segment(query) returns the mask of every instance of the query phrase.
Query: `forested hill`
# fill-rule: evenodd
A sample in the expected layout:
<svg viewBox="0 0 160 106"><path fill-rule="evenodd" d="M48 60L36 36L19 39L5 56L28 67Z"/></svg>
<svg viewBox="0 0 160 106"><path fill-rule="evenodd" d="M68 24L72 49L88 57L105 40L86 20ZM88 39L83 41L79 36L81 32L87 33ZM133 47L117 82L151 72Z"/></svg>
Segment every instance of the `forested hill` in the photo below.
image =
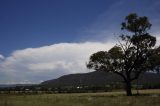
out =
<svg viewBox="0 0 160 106"><path fill-rule="evenodd" d="M104 72L98 71L93 71L95 72L85 73L77 74L73 74L65 75L59 78L46 81L42 82L41 85L54 87L59 86L70 86L87 85L100 85L113 84L117 83L122 82L121 76L120 78L118 75ZM144 85L142 84L153 85L157 84L160 85L160 74L150 73L144 73L144 74L140 76L139 80L139 84Z"/></svg>

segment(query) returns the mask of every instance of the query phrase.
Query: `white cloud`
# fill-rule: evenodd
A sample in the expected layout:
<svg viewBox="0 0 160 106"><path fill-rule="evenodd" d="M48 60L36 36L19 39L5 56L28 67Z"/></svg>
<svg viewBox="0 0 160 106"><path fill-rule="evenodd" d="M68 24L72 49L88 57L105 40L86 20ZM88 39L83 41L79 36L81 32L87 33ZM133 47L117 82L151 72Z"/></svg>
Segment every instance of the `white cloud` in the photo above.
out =
<svg viewBox="0 0 160 106"><path fill-rule="evenodd" d="M0 60L3 60L5 58L1 53L0 56Z"/></svg>
<svg viewBox="0 0 160 106"><path fill-rule="evenodd" d="M160 36L157 37L157 41L156 45L159 46L160 44Z"/></svg>
<svg viewBox="0 0 160 106"><path fill-rule="evenodd" d="M103 50L107 50L112 47L115 43L110 43L90 42L86 42L84 43L62 43L36 48L29 48L22 50L18 50L14 52L8 57L5 58L0 64L0 72L4 77L0 78L1 83L13 83L30 82L34 82L38 83L39 81L44 80L60 77L61 75L73 73L81 73L90 71L86 68L85 64L88 60L90 55L98 51Z"/></svg>

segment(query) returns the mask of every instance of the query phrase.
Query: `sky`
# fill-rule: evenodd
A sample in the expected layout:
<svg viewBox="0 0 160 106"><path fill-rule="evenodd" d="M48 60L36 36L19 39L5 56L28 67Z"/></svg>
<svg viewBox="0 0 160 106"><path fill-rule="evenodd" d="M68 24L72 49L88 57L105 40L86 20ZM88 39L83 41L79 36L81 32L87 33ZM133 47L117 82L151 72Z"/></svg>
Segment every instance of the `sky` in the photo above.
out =
<svg viewBox="0 0 160 106"><path fill-rule="evenodd" d="M157 37L157 45L160 45L160 0L140 0L142 1L136 0L0 0L0 84L31 83L39 83L46 80L57 78L66 74L79 73L92 72L86 68L86 63L88 60L90 55L98 51L103 50L107 50L116 44L117 37L123 32L120 29L120 24L129 13L136 13L140 16L147 16L152 24L152 27L150 31L152 35Z"/></svg>

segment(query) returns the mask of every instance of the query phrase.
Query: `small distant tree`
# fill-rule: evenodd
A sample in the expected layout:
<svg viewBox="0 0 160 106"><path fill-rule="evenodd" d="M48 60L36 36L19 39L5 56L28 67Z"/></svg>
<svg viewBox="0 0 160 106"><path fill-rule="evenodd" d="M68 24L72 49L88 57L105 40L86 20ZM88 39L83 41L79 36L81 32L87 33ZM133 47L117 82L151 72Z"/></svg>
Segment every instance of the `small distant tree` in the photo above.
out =
<svg viewBox="0 0 160 106"><path fill-rule="evenodd" d="M117 74L122 77L123 80L125 85L125 88L127 96L132 96L131 86L131 82L134 80L138 79L141 73L148 71L152 71L159 70L160 64L160 59L159 61L160 53L160 47L158 48L155 47L156 42L156 38L155 37L150 35L147 31L150 29L151 25L147 17L142 17L136 16L138 15L134 13L127 15L124 22L122 22L122 26L121 29L127 34L123 34L119 36L120 39L118 44L113 47L108 51L100 51L91 55L88 63L87 64L87 68L92 69L99 71L102 71L109 72Z"/></svg>

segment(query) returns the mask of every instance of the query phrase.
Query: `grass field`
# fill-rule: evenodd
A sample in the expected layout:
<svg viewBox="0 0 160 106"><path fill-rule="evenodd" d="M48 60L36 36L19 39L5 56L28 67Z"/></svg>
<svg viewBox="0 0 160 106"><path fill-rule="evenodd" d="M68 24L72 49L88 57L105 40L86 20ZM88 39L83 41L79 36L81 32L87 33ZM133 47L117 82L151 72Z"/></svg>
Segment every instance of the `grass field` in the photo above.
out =
<svg viewBox="0 0 160 106"><path fill-rule="evenodd" d="M115 92L97 93L88 93L62 94L47 94L29 95L4 95L6 94L0 95L0 106L160 106L160 90L140 90L141 96L137 96L127 97L124 92ZM134 92L136 92L135 90Z"/></svg>

